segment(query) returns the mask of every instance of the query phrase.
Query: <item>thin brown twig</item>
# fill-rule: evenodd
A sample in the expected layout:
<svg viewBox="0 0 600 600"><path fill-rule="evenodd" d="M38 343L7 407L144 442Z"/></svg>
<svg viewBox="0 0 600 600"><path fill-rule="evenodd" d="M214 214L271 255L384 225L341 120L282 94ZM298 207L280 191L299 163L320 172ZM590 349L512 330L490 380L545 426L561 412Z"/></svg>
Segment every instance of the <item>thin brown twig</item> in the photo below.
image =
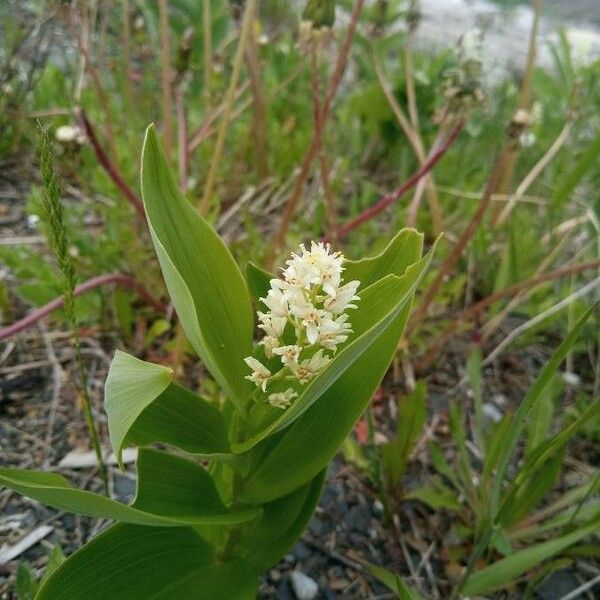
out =
<svg viewBox="0 0 600 600"><path fill-rule="evenodd" d="M436 149L432 151L427 161L408 179L400 185L397 189L381 198L378 202L338 229L337 234L339 238L343 237L360 225L371 219L394 203L431 171L442 158L458 137L464 126L464 121L460 120L443 143ZM331 236L329 235L324 238L331 241Z"/></svg>
<svg viewBox="0 0 600 600"><path fill-rule="evenodd" d="M118 273L113 273L94 277L76 287L73 292L74 297L80 296L101 286L112 284L116 284L134 291L150 306L159 312L164 314L166 307L157 299L139 282L129 275ZM49 314L63 306L64 302L64 296L60 296L43 306L33 311L25 317L14 323L6 327L0 328L0 339L4 339L28 328Z"/></svg>
<svg viewBox="0 0 600 600"><path fill-rule="evenodd" d="M430 348L426 355L418 361L418 371L423 372L433 361L439 352L458 330L462 324L474 317L496 302L508 296L512 296L526 290L547 282L559 279L593 269L600 268L600 259L567 266L534 276L493 293L479 301L466 307L453 316L451 324L430 344Z"/></svg>
<svg viewBox="0 0 600 600"><path fill-rule="evenodd" d="M89 121L83 108L79 108L78 111L79 118L87 136L99 162L109 176L118 188L132 205L140 217L145 221L145 213L141 199L135 193L126 182L115 165L104 150L97 137L94 129L90 121Z"/></svg>
<svg viewBox="0 0 600 600"><path fill-rule="evenodd" d="M300 201L304 185L310 173L310 168L318 150L318 139L314 132L311 141L306 152L291 195L287 202L267 258L266 265L270 270L279 251L283 245L285 237L294 214ZM332 104L346 68L352 42L364 4L364 0L356 0L344 41L340 50L334 70L332 74L321 110L321 127L323 127L330 115Z"/></svg>

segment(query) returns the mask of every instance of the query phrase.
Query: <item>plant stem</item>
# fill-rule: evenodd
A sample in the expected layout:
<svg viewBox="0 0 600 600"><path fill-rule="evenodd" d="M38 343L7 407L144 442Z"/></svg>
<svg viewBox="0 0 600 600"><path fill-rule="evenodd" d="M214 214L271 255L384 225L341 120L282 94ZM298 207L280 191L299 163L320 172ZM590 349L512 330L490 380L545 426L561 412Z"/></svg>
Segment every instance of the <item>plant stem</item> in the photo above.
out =
<svg viewBox="0 0 600 600"><path fill-rule="evenodd" d="M76 358L79 372L82 397L83 411L107 496L109 496L109 491L107 471L103 458L100 442L92 411L91 402L88 392L87 374L81 352L79 335L75 310L74 295L76 277L74 264L69 253L69 243L60 195L60 187L54 168L54 157L51 142L46 132L39 126L40 150L40 165L44 189L44 193L42 197L42 206L48 229L48 242L54 253L60 270L63 276L64 294L64 308L65 314L73 333Z"/></svg>
<svg viewBox="0 0 600 600"><path fill-rule="evenodd" d="M171 68L170 45L169 20L168 11L168 0L159 0L160 41L161 49L161 76L162 98L162 107L164 134L164 144L166 157L170 162L172 149L173 137L172 103L171 92Z"/></svg>
<svg viewBox="0 0 600 600"><path fill-rule="evenodd" d="M278 254L284 243L286 234L297 207L300 201L304 187L310 173L310 169L318 150L318 140L315 132L305 155L291 195L287 202L272 244L267 257L266 266L269 271L272 267ZM342 47L339 53L334 71L330 79L326 95L321 110L320 124L322 129L330 115L334 98L345 71L351 47L352 41L365 0L356 0Z"/></svg>
<svg viewBox="0 0 600 600"><path fill-rule="evenodd" d="M236 92L237 86L241 71L247 41L250 34L255 12L256 0L248 0L242 22L239 42L235 57L230 81L226 96L223 113L215 147L211 161L202 199L198 208L202 214L207 214L211 207L212 197L216 180L217 172L223 151L226 133L228 128Z"/></svg>
<svg viewBox="0 0 600 600"><path fill-rule="evenodd" d="M203 0L203 34L204 66L204 94L208 104L210 97L211 86L213 66L212 47L212 21L211 0Z"/></svg>
<svg viewBox="0 0 600 600"><path fill-rule="evenodd" d="M127 183L100 143L96 135L94 128L88 118L83 108L79 108L78 113L81 124L96 155L97 159L108 175L134 208L141 219L145 220L145 213L142 201Z"/></svg>
<svg viewBox="0 0 600 600"><path fill-rule="evenodd" d="M167 308L157 299L139 282L127 275L119 273L112 273L94 277L76 287L73 291L73 296L77 297L104 285L116 284L134 291L150 306L151 306L160 313L164 314ZM0 329L0 340L7 338L20 332L30 327L43 318L54 311L65 305L65 296L63 295L54 299L45 305L33 311L25 317L14 323Z"/></svg>
<svg viewBox="0 0 600 600"><path fill-rule="evenodd" d="M252 128L253 143L258 175L260 179L264 180L269 176L268 157L267 131L266 126L266 111L265 102L260 74L260 65L258 59L256 40L253 28L251 29L245 50L245 57L250 83L250 88L253 98L253 106L254 110Z"/></svg>
<svg viewBox="0 0 600 600"><path fill-rule="evenodd" d="M346 236L349 232L371 219L378 214L397 201L406 192L417 184L420 179L426 176L441 159L458 137L464 126L464 121L460 120L444 142L436 149L432 151L427 161L408 179L400 185L397 189L381 198L378 202L338 229L337 234L339 238ZM331 233L324 238L328 241L331 239Z"/></svg>
<svg viewBox="0 0 600 600"><path fill-rule="evenodd" d="M505 160L507 155L506 149L498 158L489 179L481 199L479 207L462 233L447 259L442 263L434 280L426 291L418 307L414 312L407 328L406 337L408 338L426 314L432 301L435 297L449 273L453 270L460 258L464 249L476 233L482 221L486 211L490 203L492 194L496 191L501 176L504 171Z"/></svg>
<svg viewBox="0 0 600 600"><path fill-rule="evenodd" d="M422 372L430 365L440 350L466 320L482 312L490 305L507 296L512 296L526 289L532 288L546 282L558 279L588 270L600 268L600 259L574 265L570 265L548 272L537 275L500 290L465 308L453 316L451 325L437 337L430 345L430 349L418 366L418 371Z"/></svg>
<svg viewBox="0 0 600 600"><path fill-rule="evenodd" d="M337 232L336 205L335 198L329 180L329 170L323 142L323 127L320 92L318 62L318 39L314 35L311 41L311 83L313 106L313 115L315 131L315 138L318 138L318 147L317 151L318 157L321 182L325 204L328 226L329 231Z"/></svg>

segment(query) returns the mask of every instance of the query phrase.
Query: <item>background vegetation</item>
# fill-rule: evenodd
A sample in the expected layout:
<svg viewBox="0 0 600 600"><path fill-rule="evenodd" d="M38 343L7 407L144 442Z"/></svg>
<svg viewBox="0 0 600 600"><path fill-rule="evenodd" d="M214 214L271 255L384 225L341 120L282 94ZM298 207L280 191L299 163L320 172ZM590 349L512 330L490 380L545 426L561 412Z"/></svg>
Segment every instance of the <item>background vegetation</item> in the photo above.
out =
<svg viewBox="0 0 600 600"><path fill-rule="evenodd" d="M325 543L319 551L345 567L346 597L374 597L372 573L395 593L437 598L481 595L492 598L543 596L541 589L558 572L572 583L563 598L578 587L592 598L600 574L598 443L600 436L600 331L598 313L592 311L600 282L600 61L577 64L564 33L551 48L552 68L536 67L534 50L541 2L535 1L529 54L519 74L492 78L480 56L487 38L471 31L436 54L415 49L420 23L419 3L407 0L339 1L333 29L300 25L300 4L264 0L250 16L251 2L204 0L66 2L10 0L0 8L0 280L1 464L56 467L69 450L90 444L78 402L89 394L102 441L106 439L105 419L100 408L105 357L118 347L151 361L174 365L182 379L208 396L215 392L178 326L152 250L139 198L139 153L145 126L156 121L183 192L230 243L237 260L271 268L298 242L326 238L354 259L381 251L398 230L407 225L425 232L428 245L443 232L434 268L416 301L408 332L383 386L345 447L343 472L361 481L360 493L378 507L385 548L378 563L374 555L343 555ZM75 316L51 301L65 293L64 270L46 246L54 231L43 207L38 154L38 122L52 137L59 172L69 256L77 277ZM60 551L29 556L36 568L13 562L0 589L30 598L38 576L60 560ZM82 387L70 338L75 323L89 384ZM23 454L21 427L40 442L31 460ZM23 537L25 527L2 528L8 547ZM263 584L265 597L279 597L277 580L275 574ZM323 592L335 590L328 574L320 582ZM3 510L12 502L5 489L0 499ZM33 401L35 421L24 419ZM87 485L101 485L91 470Z"/></svg>

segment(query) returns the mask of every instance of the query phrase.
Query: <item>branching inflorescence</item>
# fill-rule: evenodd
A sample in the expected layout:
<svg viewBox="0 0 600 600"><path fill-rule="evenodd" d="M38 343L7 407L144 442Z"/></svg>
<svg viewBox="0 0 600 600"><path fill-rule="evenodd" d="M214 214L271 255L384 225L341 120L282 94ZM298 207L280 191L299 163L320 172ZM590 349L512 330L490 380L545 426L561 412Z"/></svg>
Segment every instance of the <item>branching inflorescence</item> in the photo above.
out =
<svg viewBox="0 0 600 600"><path fill-rule="evenodd" d="M251 356L244 359L253 372L246 377L265 395L268 403L277 408L286 409L297 395L294 384L304 385L317 373L327 365L339 345L345 342L352 331L346 311L357 306L353 303L359 299L356 294L360 281L351 281L344 284L342 276L344 258L340 252L331 252L329 244L311 242L310 251L301 245L299 254L293 254L282 271L283 278L275 278L270 281L270 288L266 296L259 300L268 308L268 312L258 312L259 324L265 335L261 341L268 367L255 357Z"/></svg>

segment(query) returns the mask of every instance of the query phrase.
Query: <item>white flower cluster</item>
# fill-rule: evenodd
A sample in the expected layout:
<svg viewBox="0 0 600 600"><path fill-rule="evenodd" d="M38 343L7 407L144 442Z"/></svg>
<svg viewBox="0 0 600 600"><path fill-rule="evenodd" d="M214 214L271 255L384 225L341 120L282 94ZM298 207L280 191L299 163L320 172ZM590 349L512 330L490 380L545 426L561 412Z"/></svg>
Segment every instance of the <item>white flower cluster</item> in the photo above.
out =
<svg viewBox="0 0 600 600"><path fill-rule="evenodd" d="M268 384L281 379L290 379L298 381L303 385L327 365L338 346L346 341L352 330L345 310L356 307L354 302L359 299L356 294L360 281L352 281L342 285L343 257L340 252L331 253L329 244L311 242L310 251L301 244L299 254L293 254L282 271L283 279L271 279L267 297L259 299L268 308L268 312L258 312L259 326L266 334L261 342L267 359L279 358L281 366L274 374L256 358L248 357L244 360L253 372L247 378L266 393ZM268 396L268 402L273 406L284 409L288 407L297 394L291 387L282 392L273 393ZM286 331L286 342L282 341Z"/></svg>

